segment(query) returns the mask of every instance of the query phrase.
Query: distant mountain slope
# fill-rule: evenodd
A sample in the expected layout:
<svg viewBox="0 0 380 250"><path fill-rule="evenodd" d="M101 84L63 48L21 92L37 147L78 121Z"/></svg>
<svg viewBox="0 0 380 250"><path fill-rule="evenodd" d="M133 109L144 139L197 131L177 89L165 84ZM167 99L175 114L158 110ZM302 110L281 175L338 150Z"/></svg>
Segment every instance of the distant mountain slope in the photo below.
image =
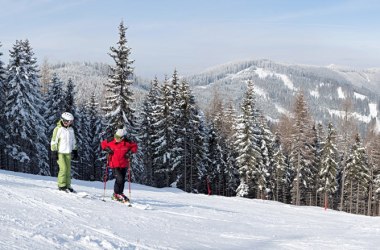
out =
<svg viewBox="0 0 380 250"><path fill-rule="evenodd" d="M362 70L351 69L346 67L339 66L333 65L329 65L328 68L336 72L342 76L348 81L354 85L360 88L365 87L377 93L378 94L380 94L380 68L374 68Z"/></svg>
<svg viewBox="0 0 380 250"><path fill-rule="evenodd" d="M362 71L346 71L337 68L281 64L266 60L253 60L237 63L231 63L212 68L202 73L186 77L187 81L194 87L194 91L201 106L205 108L212 97L212 93L216 90L222 95L225 100L232 100L238 106L246 89L246 83L250 78L255 84L258 104L266 116L273 120L278 119L282 113L290 113L294 100L294 96L301 89L304 93L314 120L326 122L330 120L338 122L342 114L342 106L343 100L348 98L352 100L354 115L362 130L372 120L376 120L378 116L379 95L376 88L380 88L380 79L377 74L380 74L380 70ZM362 77L366 74L370 79L371 84L364 84ZM367 72L373 72L370 76ZM357 78L361 79L360 83Z"/></svg>
<svg viewBox="0 0 380 250"><path fill-rule="evenodd" d="M109 65L104 63L72 62L74 63L64 63L54 64L50 66L50 73L57 73L61 80L66 84L67 84L69 78L72 79L76 87L75 89L76 93L76 99L79 104L86 103L94 92L97 100L104 100L105 90L104 83L108 82ZM135 96L137 102L136 105L141 101L147 90L149 85L144 83L145 82L137 77L134 82L133 89Z"/></svg>
<svg viewBox="0 0 380 250"><path fill-rule="evenodd" d="M342 104L345 99L351 99L355 118L362 132L366 130L367 125L371 122L377 122L380 102L380 69L357 70L331 65L327 67L322 67L303 65L294 65L278 63L267 60L252 60L248 61L229 63L214 67L201 73L184 77L192 87L197 101L202 109L206 110L215 90L217 90L226 101L232 100L237 108L240 104L246 88L246 81L251 78L254 82L259 107L269 119L276 121L283 113L287 114L291 111L297 91L303 90L312 115L316 121L321 121L326 123L330 120L337 123L342 115ZM108 79L109 65L101 63L62 63L51 66L51 72L57 73L66 84L71 77L76 85L78 103L85 103L94 92L98 100L104 100L105 89L104 84ZM139 107L150 85L149 81L136 77L133 89L135 96L135 108Z"/></svg>

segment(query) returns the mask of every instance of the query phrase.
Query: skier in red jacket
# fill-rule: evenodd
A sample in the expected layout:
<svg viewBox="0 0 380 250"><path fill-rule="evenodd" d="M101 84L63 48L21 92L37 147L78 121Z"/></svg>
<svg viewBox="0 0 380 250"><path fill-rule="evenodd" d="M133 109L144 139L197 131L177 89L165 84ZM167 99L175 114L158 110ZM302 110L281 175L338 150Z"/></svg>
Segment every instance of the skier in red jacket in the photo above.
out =
<svg viewBox="0 0 380 250"><path fill-rule="evenodd" d="M114 192L112 199L123 202L130 201L123 193L124 189L125 178L127 169L130 165L130 153L136 153L138 147L136 143L128 141L125 137L126 133L125 129L118 129L115 134L113 138L106 139L101 142L101 148L109 153L109 158L108 162L109 166L112 170L115 177Z"/></svg>

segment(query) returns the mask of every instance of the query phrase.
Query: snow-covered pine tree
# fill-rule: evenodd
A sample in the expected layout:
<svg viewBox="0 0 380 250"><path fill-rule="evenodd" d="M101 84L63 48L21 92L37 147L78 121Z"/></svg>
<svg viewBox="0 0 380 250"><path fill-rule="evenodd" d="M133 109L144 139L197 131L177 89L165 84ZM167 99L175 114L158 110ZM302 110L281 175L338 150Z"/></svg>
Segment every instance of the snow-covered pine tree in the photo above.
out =
<svg viewBox="0 0 380 250"><path fill-rule="evenodd" d="M352 103L352 99L346 98L343 103L342 109L343 111L343 121L340 125L340 133L338 133L339 137L337 142L338 148L342 155L340 167L338 171L338 181L339 187L338 187L340 195L339 210L342 211L344 207L345 187L346 165L347 159L350 152L350 148L353 143L354 134L357 129L353 117Z"/></svg>
<svg viewBox="0 0 380 250"><path fill-rule="evenodd" d="M225 173L226 177L226 196L236 196L236 191L239 185L239 178L238 165L236 160L237 156L234 146L233 136L236 125L236 111L233 106L231 101L227 103L225 110L223 108L222 119L224 124L223 129L223 133L222 133L225 138L225 147L226 155L225 153L226 161L225 159L226 165Z"/></svg>
<svg viewBox="0 0 380 250"><path fill-rule="evenodd" d="M131 49L127 46L126 31L127 29L122 21L119 26L119 40L117 43L117 48L113 47L110 48L111 52L109 54L112 58L114 60L115 66L109 68L111 72L109 76L108 81L104 84L107 92L105 99L105 105L102 109L106 112L105 116L107 123L107 127L110 131L114 131L118 128L125 128L128 133L129 137L133 138L135 135L135 129L134 125L135 121L135 111L132 107L133 100L133 93L131 90L131 86L133 82L133 69L132 65L134 61L130 59Z"/></svg>
<svg viewBox="0 0 380 250"><path fill-rule="evenodd" d="M299 92L296 98L294 110L294 119L292 138L292 142L290 154L290 163L293 169L294 175L292 191L292 203L296 205L306 204L307 200L307 194L310 194L310 185L313 181L312 171L311 171L313 159L313 152L311 148L312 140L311 132L312 124L303 92Z"/></svg>
<svg viewBox="0 0 380 250"><path fill-rule="evenodd" d="M38 71L34 54L28 40L23 41L17 41L10 52L10 61L8 67L8 74L6 94L6 103L4 109L6 124L6 137L7 143L6 152L11 158L16 170L35 174L50 175L47 159L47 150L45 144L47 140L46 135L46 124L44 119L41 115L41 113L43 103L40 91L41 87L39 81Z"/></svg>
<svg viewBox="0 0 380 250"><path fill-rule="evenodd" d="M226 163L224 160L224 153L221 144L221 140L222 142L221 136L213 123L209 124L208 147L208 157L209 161L208 165L207 174L211 187L212 193L218 195L223 195L225 192L224 187L225 189L225 181L226 183L225 176Z"/></svg>
<svg viewBox="0 0 380 250"><path fill-rule="evenodd" d="M43 114L45 120L47 124L47 133L49 143L52 136L54 128L57 126L57 122L59 121L61 116L64 111L65 103L65 99L63 88L63 83L60 79L57 74L52 75L51 83L47 86L49 86L48 91L44 97L45 101L44 109ZM50 172L52 176L57 176L58 172L58 166L56 160L51 158L51 152L52 151L48 150L49 154L49 158Z"/></svg>
<svg viewBox="0 0 380 250"><path fill-rule="evenodd" d="M186 118L182 117L183 112L183 108L181 102L182 97L180 91L180 82L177 70L175 70L171 79L171 84L167 86L169 86L172 98L171 110L172 121L173 121L171 129L172 131L172 140L170 144L172 146L170 150L172 162L171 178L171 183L178 181L178 177L180 174L181 170L179 169L183 163L185 159L183 157L185 156L181 153L186 149L184 149L185 143L184 144L186 131L184 128L186 122Z"/></svg>
<svg viewBox="0 0 380 250"><path fill-rule="evenodd" d="M286 157L284 156L282 147L281 143L281 139L278 133L276 133L273 145L273 169L274 173L272 173L273 179L274 179L273 198L275 201L286 202L285 193L286 187L287 189L286 176L287 172L285 171L287 170Z"/></svg>
<svg viewBox="0 0 380 250"><path fill-rule="evenodd" d="M102 156L102 151L100 147L100 143L103 138L101 138L102 132L105 128L104 122L102 118L99 114L99 105L95 99L95 93L93 93L87 105L86 110L86 117L88 124L88 130L87 137L89 151L88 158L89 168L90 180L102 181L103 174L106 163L105 155Z"/></svg>
<svg viewBox="0 0 380 250"><path fill-rule="evenodd" d="M320 178L319 184L320 186L318 192L322 193L324 198L323 197L325 207L335 208L335 204L333 204L333 196L337 189L337 181L336 179L338 167L338 161L339 157L336 145L335 146L336 133L334 128L331 122L328 125L327 136L324 143L321 154L319 178Z"/></svg>
<svg viewBox="0 0 380 250"><path fill-rule="evenodd" d="M155 181L154 186L159 187L168 187L174 181L172 177L172 163L173 161L171 153L173 146L173 141L175 137L173 128L175 123L173 114L172 109L173 98L170 86L167 79L166 79L163 84L160 88L160 93L157 100L157 104L154 108L152 115L154 122L155 120L154 129L156 134L156 138L154 142L154 146L155 150L154 155L154 163L153 178Z"/></svg>
<svg viewBox="0 0 380 250"><path fill-rule="evenodd" d="M47 135L52 136L53 131L57 124L63 112L65 112L65 94L63 88L63 83L56 73L53 73L51 81L49 85L48 91L45 97L45 106L44 117L48 125Z"/></svg>
<svg viewBox="0 0 380 250"><path fill-rule="evenodd" d="M311 191L310 192L310 197L309 206L317 205L323 206L324 198L324 193L318 192L318 190L321 186L319 172L320 174L321 162L321 157L322 149L324 145L325 135L324 137L323 124L319 123L313 126L312 131L312 141L311 148L313 152L313 159L311 171L313 176L314 176L313 181L310 187ZM321 196L322 193L322 198Z"/></svg>
<svg viewBox="0 0 380 250"><path fill-rule="evenodd" d="M273 148L274 138L273 134L270 130L266 118L262 115L260 115L259 120L259 124L258 124L260 131L260 136L258 136L260 148L261 157L262 161L262 165L258 167L259 172L258 173L259 192L258 196L262 199L273 199L273 194L275 183L273 175L274 171L274 165L273 161L274 153Z"/></svg>
<svg viewBox="0 0 380 250"><path fill-rule="evenodd" d="M258 113L256 109L256 103L254 93L254 87L253 82L249 79L247 89L241 107L242 115L238 116L235 137L235 148L238 156L237 160L239 168L240 180L240 184L237 190L237 196L251 198L255 198L258 191L257 174L258 176L258 166L262 165L261 153L257 137L260 133L258 125Z"/></svg>
<svg viewBox="0 0 380 250"><path fill-rule="evenodd" d="M189 84L185 81L182 80L178 88L178 97L179 107L177 119L177 139L176 143L179 150L177 152L180 158L178 158L180 166L177 169L177 187L187 192L197 192L197 188L200 177L203 174L202 165L206 156L206 152L204 144L204 135L202 125L200 112L195 102L195 98L191 92Z"/></svg>
<svg viewBox="0 0 380 250"><path fill-rule="evenodd" d="M117 128L124 128L127 132L126 138L129 140L137 142L137 134L138 126L135 115L135 111L132 105L134 101L133 93L131 87L134 81L133 73L134 69L132 65L134 61L130 59L131 49L127 46L126 31L127 29L122 21L119 26L119 39L117 47L110 47L111 52L109 54L112 58L116 66L110 67L111 74L110 72L108 80L109 81L104 84L106 88L105 106L103 106L103 111L106 111L105 120L107 124L107 128L106 131L110 131L107 136L112 136ZM132 180L139 182L141 182L143 171L141 161L142 157L140 151L138 151L131 161L133 175Z"/></svg>
<svg viewBox="0 0 380 250"><path fill-rule="evenodd" d="M64 96L65 101L64 112L69 112L75 116L75 107L76 109L75 102L75 97L76 93L74 89L75 87L75 86L71 78L69 78L69 79L66 86L66 90Z"/></svg>
<svg viewBox="0 0 380 250"><path fill-rule="evenodd" d="M346 171L345 184L345 196L347 197L346 201L348 201L346 205L348 209L347 213L348 212L353 213L354 206L356 206L355 213L357 214L362 213L363 215L366 211L364 206L362 205L366 203L366 199L368 188L368 184L371 180L370 175L370 171L368 161L368 157L362 144L359 134L356 134L355 139L355 143L352 145L350 154L347 159Z"/></svg>
<svg viewBox="0 0 380 250"><path fill-rule="evenodd" d="M367 215L369 216L378 214L379 208L380 188L379 184L380 170L380 150L379 152L380 144L380 137L376 131L376 122L369 128L367 135L366 145L365 146L369 159L370 179L368 191L368 206Z"/></svg>
<svg viewBox="0 0 380 250"><path fill-rule="evenodd" d="M6 71L4 67L4 64L1 58L3 54L0 49L0 164L1 166L5 166L5 157L4 153L5 143L4 137L5 139L5 131L4 112L5 101L6 77ZM2 45L0 42L0 47L1 49Z"/></svg>
<svg viewBox="0 0 380 250"><path fill-rule="evenodd" d="M139 128L139 139L140 143L139 148L142 153L143 157L142 161L144 166L145 173L143 183L148 185L153 186L154 182L153 175L154 168L153 164L154 156L154 142L156 139L156 135L154 127L155 122L154 117L152 115L157 104L157 99L159 95L159 83L157 77L156 78L152 81L150 89L143 102L142 106L142 110L140 115Z"/></svg>

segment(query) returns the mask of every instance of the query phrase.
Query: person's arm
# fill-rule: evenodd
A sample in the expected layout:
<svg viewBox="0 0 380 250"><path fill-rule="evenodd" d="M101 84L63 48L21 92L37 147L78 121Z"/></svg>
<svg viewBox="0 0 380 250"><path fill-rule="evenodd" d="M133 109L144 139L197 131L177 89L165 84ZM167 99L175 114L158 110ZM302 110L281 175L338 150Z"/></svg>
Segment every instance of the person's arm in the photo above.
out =
<svg viewBox="0 0 380 250"><path fill-rule="evenodd" d="M53 131L53 133L51 141L51 151L58 151L58 147L59 141L58 132L59 128L58 127L54 127L56 128Z"/></svg>
<svg viewBox="0 0 380 250"><path fill-rule="evenodd" d="M101 146L102 150L103 150L110 154L113 154L113 151L110 147L110 145L108 139L106 140L104 140L101 142Z"/></svg>
<svg viewBox="0 0 380 250"><path fill-rule="evenodd" d="M134 142L130 142L130 150L132 153L136 153L138 148L138 147L137 143Z"/></svg>

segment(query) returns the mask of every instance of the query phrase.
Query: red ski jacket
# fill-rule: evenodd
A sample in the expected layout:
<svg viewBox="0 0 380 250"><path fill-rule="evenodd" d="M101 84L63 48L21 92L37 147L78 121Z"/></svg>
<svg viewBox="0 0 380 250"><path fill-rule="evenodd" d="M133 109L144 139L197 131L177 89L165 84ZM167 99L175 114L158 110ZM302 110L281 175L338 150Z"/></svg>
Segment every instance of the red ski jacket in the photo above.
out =
<svg viewBox="0 0 380 250"><path fill-rule="evenodd" d="M124 140L118 143L114 138L112 141L104 140L101 143L101 147L104 151L108 147L114 152L110 154L109 162L108 163L110 168L124 168L129 167L129 160L126 156L126 155L130 150L132 153L136 153L138 147L136 143L134 142L128 142Z"/></svg>

